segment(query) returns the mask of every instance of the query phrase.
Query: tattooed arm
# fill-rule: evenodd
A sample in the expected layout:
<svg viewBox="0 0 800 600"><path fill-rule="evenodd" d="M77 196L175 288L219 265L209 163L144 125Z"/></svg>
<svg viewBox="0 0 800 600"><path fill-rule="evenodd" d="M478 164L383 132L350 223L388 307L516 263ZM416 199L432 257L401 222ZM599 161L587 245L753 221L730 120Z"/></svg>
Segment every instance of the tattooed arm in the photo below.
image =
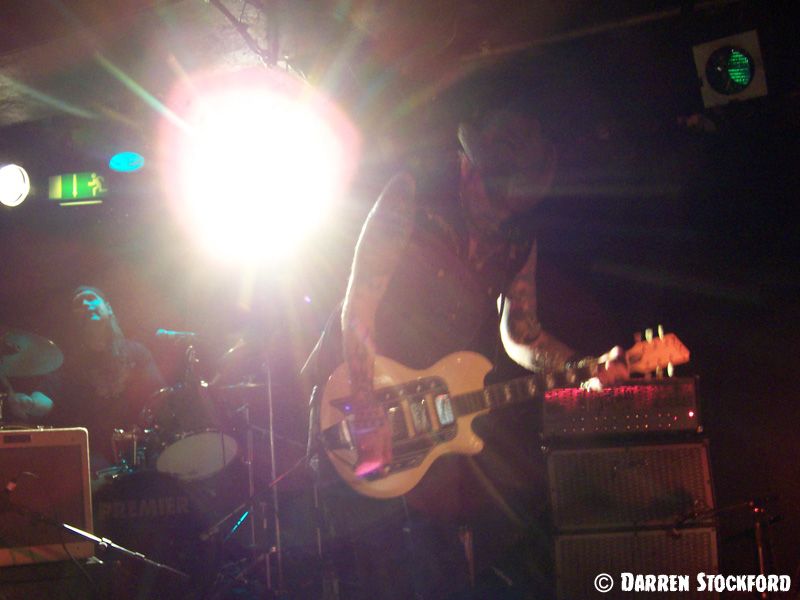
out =
<svg viewBox="0 0 800 600"><path fill-rule="evenodd" d="M508 355L517 363L530 370L561 368L574 353L572 349L554 337L543 329L537 315L536 281L537 247L535 242L526 263L511 284L501 320L501 339Z"/></svg>
<svg viewBox="0 0 800 600"><path fill-rule="evenodd" d="M501 320L501 338L508 355L519 364L530 370L551 369L561 369L574 355L574 350L544 330L537 316L536 285L535 277L536 271L537 248L535 243L528 260L512 282ZM615 346L597 360L601 367L588 383L593 387L611 384L629 378L629 373L621 348Z"/></svg>
<svg viewBox="0 0 800 600"><path fill-rule="evenodd" d="M413 178L405 173L394 177L387 185L367 218L357 244L342 313L343 348L350 375L354 425L359 458L355 473L364 475L381 468L391 460L391 431L385 414L371 399L373 384L375 349L375 319L377 310L410 237L415 206L415 184Z"/></svg>

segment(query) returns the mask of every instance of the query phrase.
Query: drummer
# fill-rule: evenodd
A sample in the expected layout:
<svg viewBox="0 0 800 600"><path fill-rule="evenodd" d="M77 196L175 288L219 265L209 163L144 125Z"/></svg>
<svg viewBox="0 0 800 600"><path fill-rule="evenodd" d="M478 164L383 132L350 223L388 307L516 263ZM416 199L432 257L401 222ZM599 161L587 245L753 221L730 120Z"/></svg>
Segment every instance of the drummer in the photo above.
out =
<svg viewBox="0 0 800 600"><path fill-rule="evenodd" d="M64 364L54 375L47 378L54 400L46 422L59 427L84 427L88 428L93 473L115 464L111 435L116 428L128 429L137 424L141 413L151 396L164 385L163 378L150 352L143 344L125 337L112 307L105 293L96 287L81 285L74 290L71 297L69 328L64 343ZM40 398L46 394L35 392L29 396Z"/></svg>

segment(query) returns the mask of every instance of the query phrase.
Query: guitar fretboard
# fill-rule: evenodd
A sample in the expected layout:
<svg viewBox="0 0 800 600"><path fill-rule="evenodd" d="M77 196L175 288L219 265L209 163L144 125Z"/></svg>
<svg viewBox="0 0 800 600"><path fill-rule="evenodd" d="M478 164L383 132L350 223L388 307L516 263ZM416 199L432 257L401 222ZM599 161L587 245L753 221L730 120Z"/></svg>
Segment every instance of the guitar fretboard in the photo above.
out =
<svg viewBox="0 0 800 600"><path fill-rule="evenodd" d="M511 404L540 397L547 391L557 387L575 386L580 380L578 369L567 369L562 371L543 372L488 386L482 389L455 396L450 398L453 414L458 417L489 409L494 409Z"/></svg>

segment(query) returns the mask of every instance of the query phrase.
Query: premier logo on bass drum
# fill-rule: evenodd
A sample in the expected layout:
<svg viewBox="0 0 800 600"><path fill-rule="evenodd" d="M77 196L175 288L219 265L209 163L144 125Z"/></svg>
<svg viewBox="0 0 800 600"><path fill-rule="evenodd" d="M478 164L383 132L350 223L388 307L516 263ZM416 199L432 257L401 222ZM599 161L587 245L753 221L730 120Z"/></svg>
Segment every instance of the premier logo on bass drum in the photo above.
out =
<svg viewBox="0 0 800 600"><path fill-rule="evenodd" d="M134 499L130 500L107 502L98 502L98 515L100 519L110 518L115 519L131 519L147 517L160 517L181 515L190 513L189 496L164 496L162 497Z"/></svg>

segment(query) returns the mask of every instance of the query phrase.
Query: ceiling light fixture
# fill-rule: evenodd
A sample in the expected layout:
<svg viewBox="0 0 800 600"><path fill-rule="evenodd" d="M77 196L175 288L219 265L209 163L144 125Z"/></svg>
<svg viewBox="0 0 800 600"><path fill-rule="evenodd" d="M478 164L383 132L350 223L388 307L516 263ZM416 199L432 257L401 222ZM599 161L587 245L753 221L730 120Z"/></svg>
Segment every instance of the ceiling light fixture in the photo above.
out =
<svg viewBox="0 0 800 600"><path fill-rule="evenodd" d="M6 164L0 168L0 204L10 207L15 207L21 204L28 196L30 192L30 179L25 169L19 165L13 164Z"/></svg>

